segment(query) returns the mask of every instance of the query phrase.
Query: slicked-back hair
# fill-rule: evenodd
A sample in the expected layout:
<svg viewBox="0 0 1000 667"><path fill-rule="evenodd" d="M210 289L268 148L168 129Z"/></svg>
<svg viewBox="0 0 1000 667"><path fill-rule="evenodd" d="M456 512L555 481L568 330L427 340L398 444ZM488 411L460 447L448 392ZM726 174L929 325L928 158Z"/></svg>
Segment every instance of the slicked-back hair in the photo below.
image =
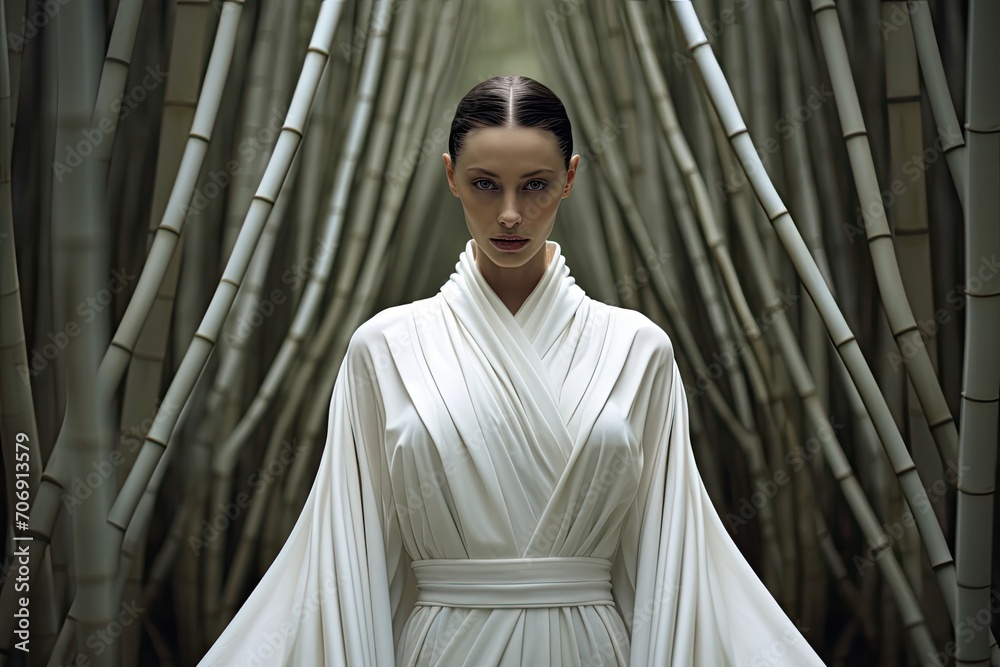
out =
<svg viewBox="0 0 1000 667"><path fill-rule="evenodd" d="M467 133L475 129L490 127L514 127L536 128L551 132L555 136L567 170L572 156L572 126L562 102L548 87L529 77L518 75L493 76L476 85L459 101L451 127L449 138L449 151L452 162L456 163Z"/></svg>

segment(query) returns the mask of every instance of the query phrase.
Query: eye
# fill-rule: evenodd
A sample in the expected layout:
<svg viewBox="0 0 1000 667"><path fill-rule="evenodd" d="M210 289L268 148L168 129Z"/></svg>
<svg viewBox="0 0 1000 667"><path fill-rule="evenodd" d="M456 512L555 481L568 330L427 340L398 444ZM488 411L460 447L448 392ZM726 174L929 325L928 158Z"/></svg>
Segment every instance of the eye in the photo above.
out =
<svg viewBox="0 0 1000 667"><path fill-rule="evenodd" d="M525 187L528 191L535 192L539 192L543 190L547 187L547 182L540 179L534 179L526 184ZM487 179L477 179L472 182L473 187L479 190L488 190L493 189L493 183ZM481 186L480 183L486 183L486 186Z"/></svg>

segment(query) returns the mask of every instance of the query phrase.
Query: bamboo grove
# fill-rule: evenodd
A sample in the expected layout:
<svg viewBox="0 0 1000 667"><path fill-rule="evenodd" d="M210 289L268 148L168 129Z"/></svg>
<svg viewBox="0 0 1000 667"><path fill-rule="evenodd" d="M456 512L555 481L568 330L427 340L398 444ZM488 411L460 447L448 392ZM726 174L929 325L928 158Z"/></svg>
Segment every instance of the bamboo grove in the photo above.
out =
<svg viewBox="0 0 1000 667"><path fill-rule="evenodd" d="M996 495L1000 374L1000 87L996 83L1000 6L996 2L816 0L526 0L484 4L468 0L118 0L3 0L4 66L0 68L0 211L0 412L7 533L0 607L0 663L15 665L193 665L227 624L282 546L308 493L324 442L330 393L351 333L380 309L432 295L447 278L467 237L460 208L447 193L441 162L456 102L473 84L495 74L525 73L547 83L566 103L582 168L553 230L579 283L593 298L648 313L672 337L686 386L698 467L733 538L790 617L830 665L1000 665ZM488 40L510 50L510 57L483 57ZM22 648L24 615L30 617L30 653Z"/></svg>

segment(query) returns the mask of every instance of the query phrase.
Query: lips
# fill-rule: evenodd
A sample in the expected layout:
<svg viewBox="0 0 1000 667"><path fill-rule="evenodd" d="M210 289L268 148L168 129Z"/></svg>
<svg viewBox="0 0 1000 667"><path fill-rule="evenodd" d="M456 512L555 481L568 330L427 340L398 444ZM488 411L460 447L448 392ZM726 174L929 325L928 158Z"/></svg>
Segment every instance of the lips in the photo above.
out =
<svg viewBox="0 0 1000 667"><path fill-rule="evenodd" d="M503 252L517 252L528 246L529 240L522 237L510 236L504 236L500 237L494 237L490 239L492 246Z"/></svg>

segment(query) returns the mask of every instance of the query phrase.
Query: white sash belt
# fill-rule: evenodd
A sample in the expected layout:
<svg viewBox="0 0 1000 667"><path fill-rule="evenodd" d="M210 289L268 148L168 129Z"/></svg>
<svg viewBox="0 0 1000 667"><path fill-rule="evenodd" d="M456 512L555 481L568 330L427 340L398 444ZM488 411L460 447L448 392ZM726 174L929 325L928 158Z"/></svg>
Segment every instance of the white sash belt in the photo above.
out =
<svg viewBox="0 0 1000 667"><path fill-rule="evenodd" d="M540 558L482 559L428 559L412 561L412 565L417 581L418 595L416 605L480 608L537 608L588 605L614 605L611 589L610 561L602 558L582 557L546 557Z"/></svg>

